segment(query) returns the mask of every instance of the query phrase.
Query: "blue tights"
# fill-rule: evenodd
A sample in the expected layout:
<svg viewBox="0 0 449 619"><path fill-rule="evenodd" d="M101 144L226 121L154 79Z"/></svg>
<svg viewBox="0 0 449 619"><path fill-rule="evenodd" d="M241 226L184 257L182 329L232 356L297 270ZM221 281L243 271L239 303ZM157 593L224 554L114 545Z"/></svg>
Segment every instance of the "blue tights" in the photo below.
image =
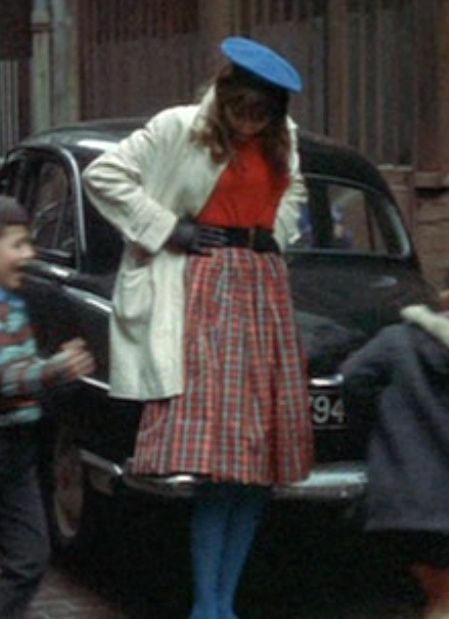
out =
<svg viewBox="0 0 449 619"><path fill-rule="evenodd" d="M249 551L265 504L269 495L268 489L256 486L245 486L241 484L205 484L199 491L193 510L191 526L191 550L194 586L194 602L190 619L237 619L233 609L235 594L243 567Z"/></svg>

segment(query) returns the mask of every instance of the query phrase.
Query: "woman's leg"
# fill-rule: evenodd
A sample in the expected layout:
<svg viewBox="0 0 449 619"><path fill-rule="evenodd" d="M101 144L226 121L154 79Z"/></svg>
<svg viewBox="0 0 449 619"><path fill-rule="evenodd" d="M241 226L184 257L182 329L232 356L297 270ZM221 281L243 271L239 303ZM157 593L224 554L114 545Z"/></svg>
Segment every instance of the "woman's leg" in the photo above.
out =
<svg viewBox="0 0 449 619"><path fill-rule="evenodd" d="M269 489L260 487L231 484L207 484L199 490L194 505L191 524L191 550L194 586L194 601L191 619L236 619L233 609L235 595L242 571L249 551L264 507L269 497Z"/></svg>
<svg viewBox="0 0 449 619"><path fill-rule="evenodd" d="M236 592L242 571L254 538L265 505L269 496L269 489L255 486L234 485L228 489L232 507L229 513L225 538L225 542L222 549L221 568L218 587L218 597L219 619L237 619L233 609Z"/></svg>
<svg viewBox="0 0 449 619"><path fill-rule="evenodd" d="M225 484L205 484L199 491L194 504L191 523L191 551L194 587L194 601L191 619L218 619L218 612L217 591L225 538L231 506L231 502Z"/></svg>

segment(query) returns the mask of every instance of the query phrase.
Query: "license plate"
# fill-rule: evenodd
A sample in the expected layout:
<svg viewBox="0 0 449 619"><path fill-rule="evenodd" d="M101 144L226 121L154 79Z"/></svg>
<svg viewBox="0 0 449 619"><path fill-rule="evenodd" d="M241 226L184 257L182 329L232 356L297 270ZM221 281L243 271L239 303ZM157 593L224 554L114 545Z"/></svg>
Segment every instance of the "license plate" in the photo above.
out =
<svg viewBox="0 0 449 619"><path fill-rule="evenodd" d="M338 392L318 391L310 390L310 402L314 427L318 430L341 429L346 426L346 417L342 400Z"/></svg>

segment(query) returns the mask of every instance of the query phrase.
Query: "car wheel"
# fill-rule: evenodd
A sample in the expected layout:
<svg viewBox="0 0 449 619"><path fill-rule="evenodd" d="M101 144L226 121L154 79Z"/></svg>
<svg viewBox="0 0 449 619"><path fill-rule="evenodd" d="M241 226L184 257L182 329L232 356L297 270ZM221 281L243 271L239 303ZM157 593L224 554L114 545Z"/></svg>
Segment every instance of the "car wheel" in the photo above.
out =
<svg viewBox="0 0 449 619"><path fill-rule="evenodd" d="M69 424L59 424L52 433L53 437L49 445L43 473L43 489L48 518L51 542L55 551L62 552L78 549L79 546L88 544L94 526L96 497L94 491L89 485L77 444L75 428Z"/></svg>
<svg viewBox="0 0 449 619"><path fill-rule="evenodd" d="M52 496L54 523L61 545L70 545L79 535L81 529L83 510L85 502L85 484L83 468L78 448L75 442L73 429L68 426L62 426L57 435L54 447L54 456L52 466L53 490Z"/></svg>

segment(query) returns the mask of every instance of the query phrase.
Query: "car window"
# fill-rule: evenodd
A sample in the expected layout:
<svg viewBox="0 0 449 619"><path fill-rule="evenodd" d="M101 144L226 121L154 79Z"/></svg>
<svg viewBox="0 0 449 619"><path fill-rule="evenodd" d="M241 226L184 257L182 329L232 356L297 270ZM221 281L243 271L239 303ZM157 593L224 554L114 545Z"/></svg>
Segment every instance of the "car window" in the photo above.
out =
<svg viewBox="0 0 449 619"><path fill-rule="evenodd" d="M88 251L86 265L86 270L91 274L101 274L114 273L117 269L123 250L123 241L119 232L104 218L99 213L91 204L87 196L88 195L84 195L84 217L86 236Z"/></svg>
<svg viewBox="0 0 449 619"><path fill-rule="evenodd" d="M401 254L405 251L404 231L399 219L388 199L388 197L367 188L341 183L336 180L310 176L306 181L308 189L308 203L303 206L299 223L300 238L288 249L292 251L322 250L342 253L383 254Z"/></svg>
<svg viewBox="0 0 449 619"><path fill-rule="evenodd" d="M22 201L21 191L23 187L22 178L25 165L25 162L22 158L7 162L0 171L0 193L16 197L21 203Z"/></svg>
<svg viewBox="0 0 449 619"><path fill-rule="evenodd" d="M73 256L75 248L74 216L73 199L68 175L65 168L60 162L51 160L43 160L33 164L27 184L28 188L28 194L25 198L25 203L31 215L31 226L33 239L37 248L67 257Z"/></svg>

